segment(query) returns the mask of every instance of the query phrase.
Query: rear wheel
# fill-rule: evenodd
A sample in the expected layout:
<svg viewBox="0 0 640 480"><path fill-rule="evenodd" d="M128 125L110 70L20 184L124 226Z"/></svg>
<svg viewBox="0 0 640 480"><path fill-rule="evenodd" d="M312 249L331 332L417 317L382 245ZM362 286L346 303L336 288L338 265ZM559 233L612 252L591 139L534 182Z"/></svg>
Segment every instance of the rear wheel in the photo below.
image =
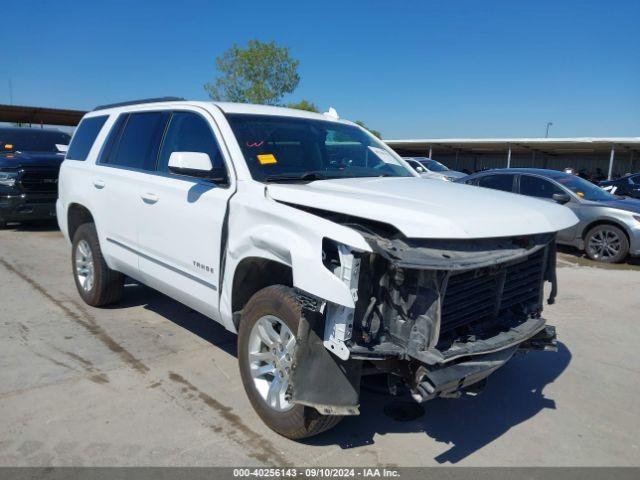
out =
<svg viewBox="0 0 640 480"><path fill-rule="evenodd" d="M588 232L585 239L585 250L588 257L596 261L608 263L615 263L623 261L627 256L629 249L629 243L625 233L619 228L613 225L603 224L595 227Z"/></svg>
<svg viewBox="0 0 640 480"><path fill-rule="evenodd" d="M72 250L72 264L76 286L79 293L85 303L95 307L103 306L119 301L122 296L124 285L124 276L119 272L113 270L108 267L102 255L94 223L88 223L79 226L74 236Z"/></svg>
<svg viewBox="0 0 640 480"><path fill-rule="evenodd" d="M267 426L281 435L293 439L299 439L315 435L334 427L343 417L321 415L316 409L291 402L291 386L289 381L296 347L296 336L302 312L292 289L281 284L264 288L255 294L249 301L243 311L238 338L238 355L242 380L246 392L253 407Z"/></svg>

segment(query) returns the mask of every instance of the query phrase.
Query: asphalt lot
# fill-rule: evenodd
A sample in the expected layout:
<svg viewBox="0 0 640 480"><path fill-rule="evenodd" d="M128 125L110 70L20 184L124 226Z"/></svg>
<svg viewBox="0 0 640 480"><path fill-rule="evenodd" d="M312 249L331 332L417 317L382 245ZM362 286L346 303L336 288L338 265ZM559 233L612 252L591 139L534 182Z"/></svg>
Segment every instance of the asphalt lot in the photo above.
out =
<svg viewBox="0 0 640 480"><path fill-rule="evenodd" d="M270 432L254 414L241 386L235 355L235 336L198 314L160 294L140 285L128 285L123 303L111 309L94 309L83 304L76 292L71 274L69 249L56 229L20 228L0 231L0 465L53 465L323 465L399 465L551 466L640 465L640 265L600 268L569 251L559 254L560 293L556 304L545 309L549 323L557 326L560 341L558 353L538 352L518 357L491 377L487 390L478 397L457 400L441 399L425 404L425 414L415 420L401 422L388 417L383 410L396 399L369 391L362 392L361 416L346 419L330 433L298 444Z"/></svg>

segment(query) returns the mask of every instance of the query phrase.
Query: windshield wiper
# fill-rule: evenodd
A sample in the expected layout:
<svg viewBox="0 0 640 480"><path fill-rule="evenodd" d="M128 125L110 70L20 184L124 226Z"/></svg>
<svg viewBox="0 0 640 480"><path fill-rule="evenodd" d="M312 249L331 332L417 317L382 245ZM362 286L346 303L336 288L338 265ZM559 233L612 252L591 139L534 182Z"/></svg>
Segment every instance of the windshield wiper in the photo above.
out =
<svg viewBox="0 0 640 480"><path fill-rule="evenodd" d="M269 182L294 182L299 181L303 182L321 180L326 180L328 177L324 174L320 172L306 172L302 174L275 174L266 176L265 180Z"/></svg>

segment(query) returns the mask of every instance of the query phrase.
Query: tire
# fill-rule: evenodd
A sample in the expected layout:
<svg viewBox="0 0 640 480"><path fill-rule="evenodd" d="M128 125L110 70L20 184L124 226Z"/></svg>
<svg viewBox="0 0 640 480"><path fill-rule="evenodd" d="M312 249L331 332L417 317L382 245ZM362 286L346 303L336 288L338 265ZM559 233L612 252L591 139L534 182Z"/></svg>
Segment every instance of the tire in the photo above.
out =
<svg viewBox="0 0 640 480"><path fill-rule="evenodd" d="M264 288L253 295L243 310L238 337L238 354L240 371L244 388L255 411L267 426L282 436L295 440L316 435L332 428L340 422L341 416L322 415L314 408L292 403L282 409L269 405L269 393L266 397L258 389L257 382L251 372L252 362L249 352L255 352L257 330L260 329L258 323L279 321L285 325L293 335L294 342L302 312L292 289L281 284ZM275 363L272 385L281 367L287 363ZM258 380L267 386L270 373ZM278 331L276 325L275 333L282 334L283 328ZM264 361L263 367L267 367L270 362ZM283 403L287 403L285 392ZM263 349L267 344L261 344Z"/></svg>
<svg viewBox="0 0 640 480"><path fill-rule="evenodd" d="M613 225L607 224L601 224L591 229L587 234L585 238L585 252L589 258L595 261L606 263L617 263L622 261L627 257L629 250L629 241L623 230Z"/></svg>
<svg viewBox="0 0 640 480"><path fill-rule="evenodd" d="M102 255L94 223L87 223L80 226L75 233L72 245L72 268L77 289L84 302L95 307L99 307L118 302L121 298L124 290L124 275L108 267ZM88 278L91 272L91 280Z"/></svg>

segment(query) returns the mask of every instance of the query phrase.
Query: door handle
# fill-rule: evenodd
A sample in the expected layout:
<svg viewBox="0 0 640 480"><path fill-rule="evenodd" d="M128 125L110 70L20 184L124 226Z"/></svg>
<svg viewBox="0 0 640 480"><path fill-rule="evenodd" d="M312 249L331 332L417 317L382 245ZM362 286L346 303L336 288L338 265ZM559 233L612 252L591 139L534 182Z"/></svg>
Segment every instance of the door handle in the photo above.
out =
<svg viewBox="0 0 640 480"><path fill-rule="evenodd" d="M158 196L152 193L146 193L141 195L142 200L146 203L150 204L154 204L159 201L159 197Z"/></svg>
<svg viewBox="0 0 640 480"><path fill-rule="evenodd" d="M94 179L93 182L94 187L98 189L101 189L105 187L106 185L105 181L101 179Z"/></svg>

